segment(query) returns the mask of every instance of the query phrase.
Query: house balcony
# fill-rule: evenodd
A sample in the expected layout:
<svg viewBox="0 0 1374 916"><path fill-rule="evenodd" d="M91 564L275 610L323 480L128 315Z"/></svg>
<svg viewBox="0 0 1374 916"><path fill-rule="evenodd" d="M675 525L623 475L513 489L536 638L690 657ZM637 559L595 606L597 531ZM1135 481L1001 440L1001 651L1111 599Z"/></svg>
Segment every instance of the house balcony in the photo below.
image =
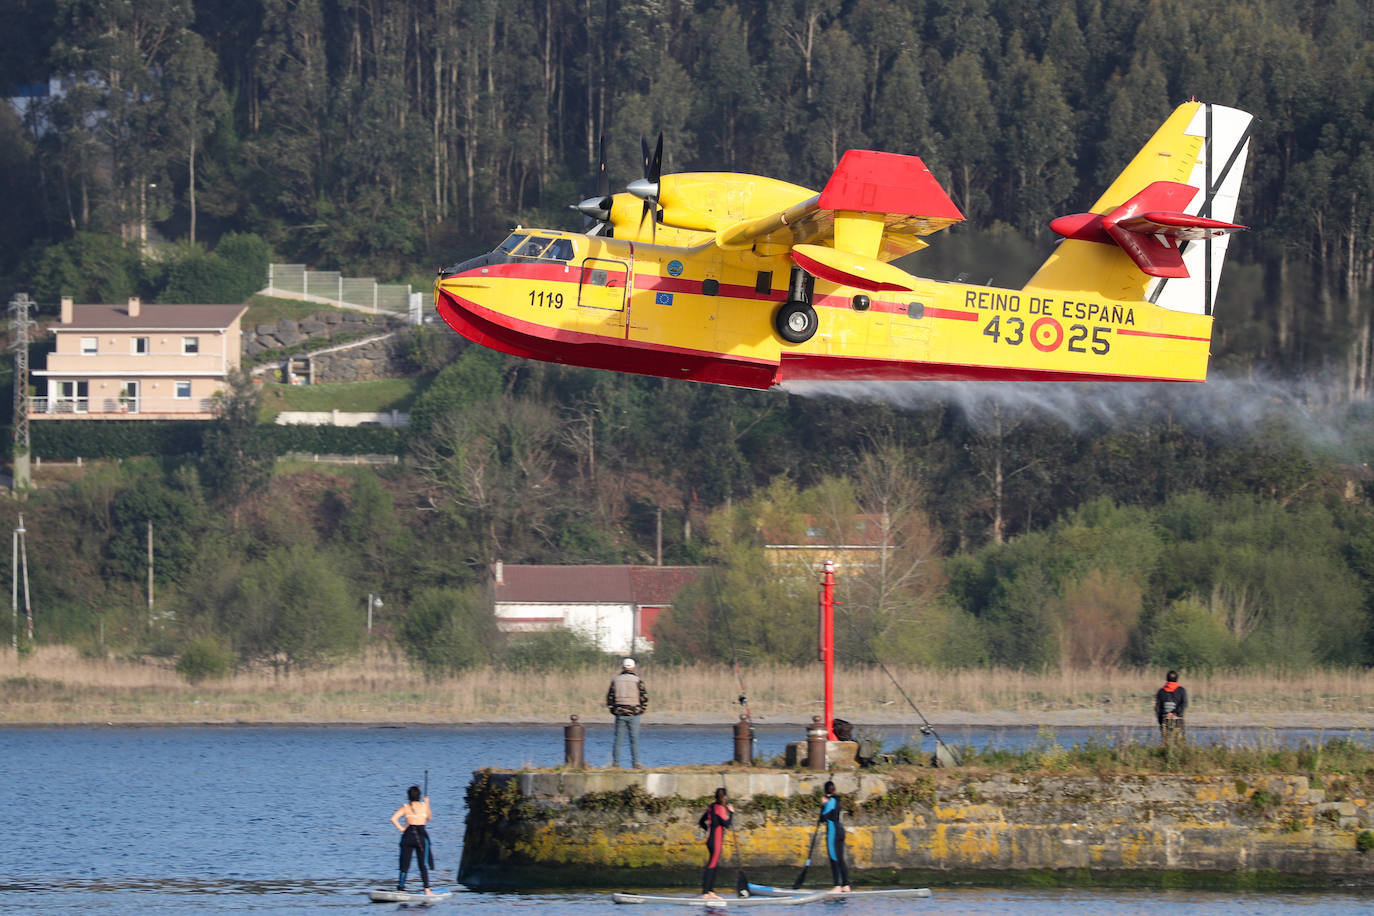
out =
<svg viewBox="0 0 1374 916"><path fill-rule="evenodd" d="M32 397L28 398L28 416L31 421L46 420L193 420L213 419L216 415L213 398L137 397Z"/></svg>

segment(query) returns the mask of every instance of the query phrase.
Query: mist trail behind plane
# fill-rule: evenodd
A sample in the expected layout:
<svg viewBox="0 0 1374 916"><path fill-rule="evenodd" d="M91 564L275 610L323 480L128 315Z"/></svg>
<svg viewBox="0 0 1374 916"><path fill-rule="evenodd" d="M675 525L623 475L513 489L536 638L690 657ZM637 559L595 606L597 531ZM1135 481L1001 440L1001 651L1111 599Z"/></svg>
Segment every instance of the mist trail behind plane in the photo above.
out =
<svg viewBox="0 0 1374 916"><path fill-rule="evenodd" d="M786 382L782 389L803 397L829 396L886 403L898 408L918 409L945 404L957 407L975 429L985 429L995 408L1061 423L1078 433L1099 426L1114 430L1167 421L1199 434L1249 436L1277 423L1301 439L1306 448L1350 461L1359 445L1350 435L1356 425L1368 432L1368 421L1351 424L1352 405L1344 396L1343 386L1334 379L1308 379L1288 381L1259 377L1215 377L1202 384L1165 383L979 382Z"/></svg>

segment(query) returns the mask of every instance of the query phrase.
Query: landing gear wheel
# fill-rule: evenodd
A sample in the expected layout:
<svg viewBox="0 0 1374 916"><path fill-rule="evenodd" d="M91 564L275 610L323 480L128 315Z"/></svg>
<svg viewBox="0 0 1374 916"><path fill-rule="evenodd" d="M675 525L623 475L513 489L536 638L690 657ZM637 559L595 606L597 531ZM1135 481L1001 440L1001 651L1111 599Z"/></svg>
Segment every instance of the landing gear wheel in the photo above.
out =
<svg viewBox="0 0 1374 916"><path fill-rule="evenodd" d="M797 300L791 300L779 307L774 317L775 326L781 337L792 343L804 343L817 333L818 319L815 310L805 302Z"/></svg>

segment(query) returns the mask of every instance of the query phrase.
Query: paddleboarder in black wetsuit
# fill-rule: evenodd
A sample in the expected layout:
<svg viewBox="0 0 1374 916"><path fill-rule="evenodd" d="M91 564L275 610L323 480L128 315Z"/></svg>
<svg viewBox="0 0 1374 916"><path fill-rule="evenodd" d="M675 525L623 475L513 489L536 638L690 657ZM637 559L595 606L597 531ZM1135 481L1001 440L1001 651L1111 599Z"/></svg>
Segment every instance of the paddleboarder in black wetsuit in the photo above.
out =
<svg viewBox="0 0 1374 916"><path fill-rule="evenodd" d="M401 831L399 869L397 891L404 891L413 851L416 855L425 895L432 895L429 877L429 868L433 866L433 855L426 827L427 823L432 817L428 796L422 798L419 786L412 786L407 790L408 802L396 810L389 820ZM406 821L405 825L400 824L403 817Z"/></svg>
<svg viewBox="0 0 1374 916"><path fill-rule="evenodd" d="M724 830L730 826L734 810L732 805L728 803L726 789L722 787L715 790L715 800L705 811L699 821L699 826L707 831L706 845L708 852L708 858L703 875L703 888L702 897L708 899L722 899L714 892L715 876L723 848Z"/></svg>
<svg viewBox="0 0 1374 916"><path fill-rule="evenodd" d="M845 833L841 820L841 809L833 782L827 781L824 786L825 799L818 819L826 825L827 847L834 885L832 893L848 892L851 890L847 868L844 858L844 841Z"/></svg>

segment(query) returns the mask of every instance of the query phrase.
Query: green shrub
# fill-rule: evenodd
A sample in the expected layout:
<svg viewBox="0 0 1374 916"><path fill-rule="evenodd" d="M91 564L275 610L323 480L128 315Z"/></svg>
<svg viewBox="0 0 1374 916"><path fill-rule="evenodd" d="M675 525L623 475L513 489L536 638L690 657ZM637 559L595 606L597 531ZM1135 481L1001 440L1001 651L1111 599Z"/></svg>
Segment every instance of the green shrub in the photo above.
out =
<svg viewBox="0 0 1374 916"><path fill-rule="evenodd" d="M431 677L455 673L485 662L496 634L495 623L480 589L473 587L468 589L432 588L421 591L412 599L399 634L406 653Z"/></svg>
<svg viewBox="0 0 1374 916"><path fill-rule="evenodd" d="M588 638L571 630L561 628L547 631L513 635L501 657L503 667L518 671L572 671L595 666L611 666L612 658L602 651Z"/></svg>
<svg viewBox="0 0 1374 916"><path fill-rule="evenodd" d="M202 439L209 421L124 421L90 422L64 420L30 424L32 454L40 459L123 458L148 455L170 457L200 454L202 447Z"/></svg>
<svg viewBox="0 0 1374 916"><path fill-rule="evenodd" d="M1356 837L1355 844L1358 851L1363 854L1367 853L1374 849L1374 831L1368 830L1362 830Z"/></svg>
<svg viewBox="0 0 1374 916"><path fill-rule="evenodd" d="M232 672L235 660L233 653L214 638L206 636L193 639L183 651L176 665L176 671L193 684L212 679L223 679Z"/></svg>

